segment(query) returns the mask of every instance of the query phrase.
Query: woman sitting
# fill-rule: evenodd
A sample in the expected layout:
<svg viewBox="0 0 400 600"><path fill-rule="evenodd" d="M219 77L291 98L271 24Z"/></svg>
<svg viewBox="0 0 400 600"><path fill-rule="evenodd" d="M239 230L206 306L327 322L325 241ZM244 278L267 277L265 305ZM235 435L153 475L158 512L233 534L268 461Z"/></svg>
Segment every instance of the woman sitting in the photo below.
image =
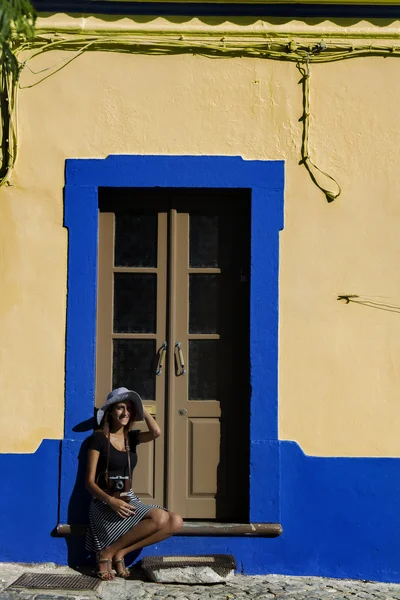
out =
<svg viewBox="0 0 400 600"><path fill-rule="evenodd" d="M86 549L96 553L98 569L97 575L103 580L114 580L114 566L117 576L126 578L131 574L125 565L124 558L128 553L163 540L179 530L182 525L182 517L159 506L143 503L131 489L132 473L137 463L136 445L149 442L160 436L161 432L157 423L143 407L140 396L135 392L123 387L114 390L109 394L105 403L96 415L100 429L94 432L90 439L86 478L86 487L93 497L90 505L89 516L90 525L86 537ZM149 431L132 430L133 423L144 419Z"/></svg>

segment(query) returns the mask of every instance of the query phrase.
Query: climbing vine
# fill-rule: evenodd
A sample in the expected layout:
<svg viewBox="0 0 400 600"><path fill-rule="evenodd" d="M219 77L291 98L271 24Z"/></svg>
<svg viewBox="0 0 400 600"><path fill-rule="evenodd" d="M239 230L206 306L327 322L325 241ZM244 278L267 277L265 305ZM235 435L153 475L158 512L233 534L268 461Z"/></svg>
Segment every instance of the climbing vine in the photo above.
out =
<svg viewBox="0 0 400 600"><path fill-rule="evenodd" d="M194 34L180 35L167 33L161 34L131 34L126 32L110 33L70 33L56 32L50 33L34 32L36 14L28 0L1 0L0 11L1 74L0 103L2 134L0 173L0 186L9 181L15 162L17 149L16 129L16 98L21 70L27 68L39 77L34 83L24 88L33 87L62 69L86 51L105 51L163 55L185 53L197 54L211 58L234 57L251 57L265 59L289 61L295 63L301 74L302 101L303 107L301 118L302 128L301 158L299 162L306 168L313 182L324 194L328 202L335 200L341 193L341 188L334 178L321 170L310 156L309 149L310 110L310 85L311 65L368 56L400 57L400 46L368 44L362 43L356 45L322 41L311 43L290 40L228 35L221 38L214 35L203 36ZM38 72L32 71L30 64L36 56L55 50L70 51L67 58ZM18 57L24 50L24 60L20 62Z"/></svg>
<svg viewBox="0 0 400 600"><path fill-rule="evenodd" d="M17 150L16 127L14 116L15 112L17 89L21 67L16 54L16 50L22 42L26 42L33 39L36 16L35 10L28 0L0 0L0 115L1 139L0 186L8 180L15 162Z"/></svg>

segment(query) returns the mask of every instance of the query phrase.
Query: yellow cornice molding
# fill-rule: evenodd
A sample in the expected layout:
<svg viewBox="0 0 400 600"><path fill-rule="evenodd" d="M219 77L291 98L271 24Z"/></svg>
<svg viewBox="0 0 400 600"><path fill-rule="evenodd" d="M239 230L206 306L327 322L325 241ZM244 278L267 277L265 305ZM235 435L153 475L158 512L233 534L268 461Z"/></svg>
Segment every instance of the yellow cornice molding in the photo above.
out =
<svg viewBox="0 0 400 600"><path fill-rule="evenodd" d="M385 26L374 25L367 21L360 21L356 23L345 19L332 21L326 20L322 22L316 19L307 19L307 23L300 20L291 20L285 23L280 19L259 19L255 20L248 17L233 19L215 17L207 19L207 24L199 18L190 18L184 23L177 24L165 17L150 17L137 20L133 17L122 17L116 21L105 21L96 17L74 17L59 14L46 18L38 18L36 28L36 35L74 35L79 36L97 35L101 36L148 35L155 35L164 36L175 35L194 36L198 35L214 37L223 36L232 36L243 39L251 38L264 39L284 39L289 38L307 40L327 39L348 42L352 40L400 40L400 21L395 21Z"/></svg>

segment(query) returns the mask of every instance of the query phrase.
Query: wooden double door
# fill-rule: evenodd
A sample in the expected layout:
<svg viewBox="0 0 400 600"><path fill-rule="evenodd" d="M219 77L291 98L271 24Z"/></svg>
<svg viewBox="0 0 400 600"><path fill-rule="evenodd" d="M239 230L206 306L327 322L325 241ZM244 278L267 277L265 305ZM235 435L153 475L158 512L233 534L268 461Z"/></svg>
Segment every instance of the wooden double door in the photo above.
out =
<svg viewBox="0 0 400 600"><path fill-rule="evenodd" d="M189 519L248 520L249 462L249 215L250 199L247 190L131 189L101 189L99 195L99 230L96 406L100 406L111 389L121 386L137 391L164 433L158 441L138 447L139 462L134 474L133 487L142 500L163 505Z"/></svg>

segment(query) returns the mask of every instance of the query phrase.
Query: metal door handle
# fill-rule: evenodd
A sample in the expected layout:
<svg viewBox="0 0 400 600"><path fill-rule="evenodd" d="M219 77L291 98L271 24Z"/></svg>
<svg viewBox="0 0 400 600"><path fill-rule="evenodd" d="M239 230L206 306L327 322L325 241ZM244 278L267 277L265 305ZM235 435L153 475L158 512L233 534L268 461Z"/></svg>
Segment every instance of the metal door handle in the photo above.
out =
<svg viewBox="0 0 400 600"><path fill-rule="evenodd" d="M156 375L161 375L164 364L165 355L166 355L167 346L167 342L163 342L163 343L159 351L159 355L157 367L156 371Z"/></svg>
<svg viewBox="0 0 400 600"><path fill-rule="evenodd" d="M175 348L177 351L178 365L180 369L180 372L176 375L185 375L186 373L183 354L181 347L181 343L180 342L176 342L175 344Z"/></svg>

